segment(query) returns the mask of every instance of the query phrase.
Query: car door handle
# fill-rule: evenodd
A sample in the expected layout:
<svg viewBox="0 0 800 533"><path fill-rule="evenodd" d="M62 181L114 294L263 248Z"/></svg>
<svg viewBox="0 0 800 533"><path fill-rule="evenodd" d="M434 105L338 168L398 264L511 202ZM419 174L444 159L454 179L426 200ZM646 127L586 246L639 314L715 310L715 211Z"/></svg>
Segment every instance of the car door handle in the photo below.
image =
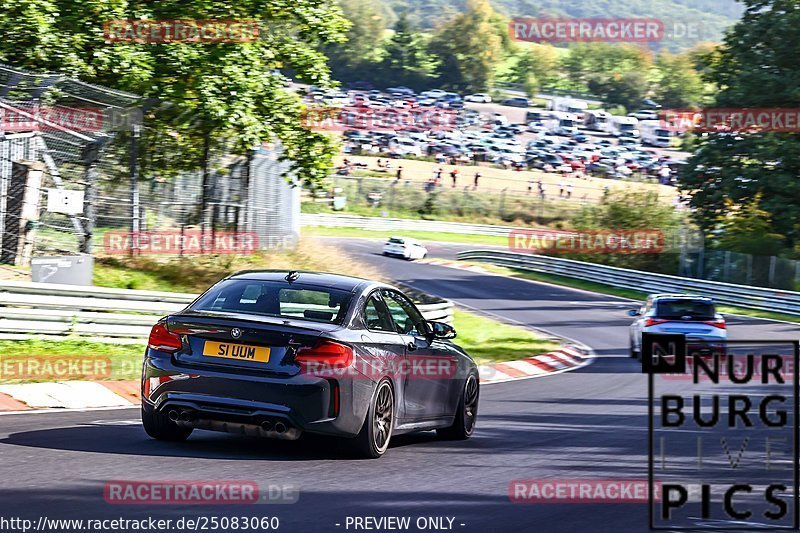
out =
<svg viewBox="0 0 800 533"><path fill-rule="evenodd" d="M407 347L408 351L415 351L417 348L416 343L412 341L407 344Z"/></svg>

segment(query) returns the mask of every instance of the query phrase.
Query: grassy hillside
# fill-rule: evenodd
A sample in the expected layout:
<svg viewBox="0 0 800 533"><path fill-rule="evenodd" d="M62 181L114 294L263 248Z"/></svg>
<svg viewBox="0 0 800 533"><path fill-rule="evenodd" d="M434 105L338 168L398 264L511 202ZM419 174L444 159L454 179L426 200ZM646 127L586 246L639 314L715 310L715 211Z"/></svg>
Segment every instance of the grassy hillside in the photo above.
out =
<svg viewBox="0 0 800 533"><path fill-rule="evenodd" d="M734 0L528 0L492 0L493 7L507 17L588 18L655 18L664 21L667 34L671 34L672 21L689 24L698 32L698 39L682 38L669 39L653 47L675 50L691 47L698 42L709 41L716 42L720 40L724 29L737 21L743 11L742 5ZM389 6L394 13L406 12L413 24L423 29L434 28L438 22L448 19L454 13L464 9L465 0L387 0Z"/></svg>

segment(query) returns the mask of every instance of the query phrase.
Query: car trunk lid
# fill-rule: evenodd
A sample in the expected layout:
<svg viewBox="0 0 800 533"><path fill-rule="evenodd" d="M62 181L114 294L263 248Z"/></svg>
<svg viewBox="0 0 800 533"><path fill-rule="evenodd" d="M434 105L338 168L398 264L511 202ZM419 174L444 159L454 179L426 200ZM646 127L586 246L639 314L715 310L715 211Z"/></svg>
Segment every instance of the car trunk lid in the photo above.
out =
<svg viewBox="0 0 800 533"><path fill-rule="evenodd" d="M301 347L314 345L320 335L340 329L340 325L303 320L260 316L243 313L186 311L179 314L170 316L167 321L169 330L181 336L183 348L173 355L176 364L188 367L199 367L226 372L285 375L292 376L300 373L300 368L294 361L295 351Z"/></svg>

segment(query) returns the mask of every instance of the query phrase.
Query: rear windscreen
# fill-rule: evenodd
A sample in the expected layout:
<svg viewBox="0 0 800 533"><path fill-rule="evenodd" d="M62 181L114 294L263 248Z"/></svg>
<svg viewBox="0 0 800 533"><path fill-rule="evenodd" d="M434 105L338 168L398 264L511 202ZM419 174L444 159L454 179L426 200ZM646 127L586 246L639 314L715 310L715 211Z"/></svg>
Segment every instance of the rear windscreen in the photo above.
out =
<svg viewBox="0 0 800 533"><path fill-rule="evenodd" d="M216 285L201 297L190 309L198 311L228 312L309 320L332 323L341 323L352 295L346 291L316 286L306 286L296 283L290 285L284 282L249 280L226 280Z"/></svg>
<svg viewBox="0 0 800 533"><path fill-rule="evenodd" d="M673 318L678 319L686 317L693 320L712 320L715 316L715 309L713 304L705 301L683 300L662 300L657 303L657 317L662 318Z"/></svg>

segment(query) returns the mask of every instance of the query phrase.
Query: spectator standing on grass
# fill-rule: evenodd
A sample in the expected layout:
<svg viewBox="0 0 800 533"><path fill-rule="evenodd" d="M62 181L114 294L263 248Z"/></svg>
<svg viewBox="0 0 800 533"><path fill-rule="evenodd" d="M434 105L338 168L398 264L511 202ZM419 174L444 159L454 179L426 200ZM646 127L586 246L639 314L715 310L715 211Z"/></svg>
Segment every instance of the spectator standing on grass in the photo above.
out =
<svg viewBox="0 0 800 533"><path fill-rule="evenodd" d="M441 186L441 182L443 171L442 167L438 167L435 173L435 185L437 186Z"/></svg>
<svg viewBox="0 0 800 533"><path fill-rule="evenodd" d="M403 167L400 165L397 170L396 175L396 181L398 181L399 182L401 180L402 176Z"/></svg>
<svg viewBox="0 0 800 533"><path fill-rule="evenodd" d="M540 179L539 184L539 196L541 200L545 200L546 196L546 188L544 184L543 184Z"/></svg>
<svg viewBox="0 0 800 533"><path fill-rule="evenodd" d="M479 180L481 176L481 174L478 170L475 174L474 178L474 182L473 189L477 189L478 188Z"/></svg>
<svg viewBox="0 0 800 533"><path fill-rule="evenodd" d="M665 165L663 165L659 171L660 183L663 184L668 184L670 180L669 180L671 172L669 166Z"/></svg>
<svg viewBox="0 0 800 533"><path fill-rule="evenodd" d="M563 180L559 182L559 198L561 198L564 196L565 190L565 185L563 181Z"/></svg>
<svg viewBox="0 0 800 533"><path fill-rule="evenodd" d="M452 188L455 188L457 184L458 169L454 168L450 173L450 174L452 181Z"/></svg>
<svg viewBox="0 0 800 533"><path fill-rule="evenodd" d="M568 183L566 192L567 196L567 199L571 199L571 197L573 190L573 185Z"/></svg>

